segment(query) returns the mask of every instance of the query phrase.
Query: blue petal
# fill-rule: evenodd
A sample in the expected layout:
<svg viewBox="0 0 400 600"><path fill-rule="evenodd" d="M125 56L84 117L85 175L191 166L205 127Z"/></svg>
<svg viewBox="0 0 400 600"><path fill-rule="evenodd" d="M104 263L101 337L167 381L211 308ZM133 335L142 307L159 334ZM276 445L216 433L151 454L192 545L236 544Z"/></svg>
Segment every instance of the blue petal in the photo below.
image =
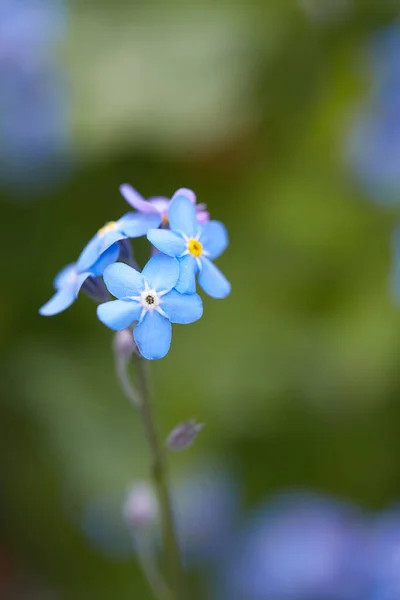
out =
<svg viewBox="0 0 400 600"><path fill-rule="evenodd" d="M172 323L187 324L192 323L200 319L203 313L203 307L201 297L197 294L180 294L175 289L161 298L161 308L167 315Z"/></svg>
<svg viewBox="0 0 400 600"><path fill-rule="evenodd" d="M150 287L157 291L170 290L175 286L178 280L180 270L178 261L174 258L163 254L157 254L150 259L142 271L142 275L148 283Z"/></svg>
<svg viewBox="0 0 400 600"><path fill-rule="evenodd" d="M215 298L224 298L231 292L231 285L225 277L213 263L206 258L202 258L202 268L200 269L198 281L201 286L206 293Z"/></svg>
<svg viewBox="0 0 400 600"><path fill-rule="evenodd" d="M119 189L121 194L128 203L139 212L150 213L156 213L157 209L149 202L145 199L129 184L122 184Z"/></svg>
<svg viewBox="0 0 400 600"><path fill-rule="evenodd" d="M146 314L142 322L137 324L134 329L134 337L139 350L143 357L149 360L155 360L163 358L168 352L170 347L172 334L172 327L170 321L161 315L157 311L153 311Z"/></svg>
<svg viewBox="0 0 400 600"><path fill-rule="evenodd" d="M173 199L176 197L180 196L184 196L188 198L193 204L196 204L196 194L191 190L187 188L179 188L174 194L172 198Z"/></svg>
<svg viewBox="0 0 400 600"><path fill-rule="evenodd" d="M73 281L68 282L64 284L63 288L59 289L55 295L44 305L39 309L39 313L44 316L51 316L59 313L63 311L67 308L72 305L78 294L83 284L90 275L91 274L86 272L75 277Z"/></svg>
<svg viewBox="0 0 400 600"><path fill-rule="evenodd" d="M196 282L195 278L197 270L197 265L196 261L194 257L190 255L187 255L179 260L180 272L178 281L175 287L179 293L184 293L193 294L196 290Z"/></svg>
<svg viewBox="0 0 400 600"><path fill-rule="evenodd" d="M202 231L200 240L204 247L204 249L208 254L209 258L214 259L221 255L229 244L227 231L224 225L218 221L210 221L210 222L203 224L201 229Z"/></svg>
<svg viewBox="0 0 400 600"><path fill-rule="evenodd" d="M142 309L141 305L136 301L128 299L121 299L108 302L101 304L97 307L97 315L100 321L113 330L120 330L128 328L133 322L139 320Z"/></svg>
<svg viewBox="0 0 400 600"><path fill-rule="evenodd" d="M123 263L115 263L107 267L104 273L104 281L111 294L118 298L122 298L128 296L136 296L140 294L144 287L144 281L142 275L134 269Z"/></svg>
<svg viewBox="0 0 400 600"><path fill-rule="evenodd" d="M91 273L96 276L102 276L104 271L106 267L116 262L119 256L120 252L120 248L119 243L116 243L111 246L106 251L102 253L100 257L90 269Z"/></svg>
<svg viewBox="0 0 400 600"><path fill-rule="evenodd" d="M44 316L52 316L59 313L63 311L67 308L72 305L76 298L74 291L72 287L68 287L64 289L56 292L56 294L45 304L39 309L39 313Z"/></svg>
<svg viewBox="0 0 400 600"><path fill-rule="evenodd" d="M168 256L179 257L186 249L186 244L182 237L173 231L161 229L150 229L147 233L148 240L159 250Z"/></svg>
<svg viewBox="0 0 400 600"><path fill-rule="evenodd" d="M156 228L161 224L162 218L159 213L128 212L119 219L118 223L118 227L127 237L134 238L146 235L149 229Z"/></svg>
<svg viewBox="0 0 400 600"><path fill-rule="evenodd" d="M169 209L169 221L171 230L185 233L188 237L192 238L197 234L198 226L195 206L187 196L175 194L172 199Z"/></svg>
<svg viewBox="0 0 400 600"><path fill-rule="evenodd" d="M116 242L127 237L127 235L118 229L115 229L103 234L96 233L95 235L83 250L77 262L76 267L78 271L83 272L91 269L91 268L105 251Z"/></svg>
<svg viewBox="0 0 400 600"><path fill-rule="evenodd" d="M58 273L54 279L53 283L55 290L59 290L65 287L72 279L76 273L76 263L71 263L66 266Z"/></svg>

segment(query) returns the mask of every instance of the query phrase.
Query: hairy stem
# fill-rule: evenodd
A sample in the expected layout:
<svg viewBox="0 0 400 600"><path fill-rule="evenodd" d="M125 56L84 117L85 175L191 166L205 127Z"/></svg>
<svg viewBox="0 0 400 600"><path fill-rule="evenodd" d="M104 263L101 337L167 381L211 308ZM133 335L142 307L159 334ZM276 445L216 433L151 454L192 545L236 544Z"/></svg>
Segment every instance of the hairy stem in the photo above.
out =
<svg viewBox="0 0 400 600"><path fill-rule="evenodd" d="M182 600L183 576L179 551L173 516L171 501L167 483L167 478L164 448L158 436L154 419L150 398L148 367L147 361L139 358L138 379L138 387L140 398L139 408L151 456L151 470L159 501L164 552L169 576L168 581L174 600Z"/></svg>

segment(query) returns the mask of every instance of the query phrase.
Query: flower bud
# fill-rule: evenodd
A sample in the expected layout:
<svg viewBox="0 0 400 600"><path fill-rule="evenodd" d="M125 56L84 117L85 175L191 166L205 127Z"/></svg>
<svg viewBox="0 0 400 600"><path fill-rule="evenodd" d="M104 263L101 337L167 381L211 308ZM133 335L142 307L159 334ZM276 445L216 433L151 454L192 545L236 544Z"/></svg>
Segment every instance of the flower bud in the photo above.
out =
<svg viewBox="0 0 400 600"><path fill-rule="evenodd" d="M152 488L147 483L141 482L134 485L129 492L123 507L123 515L129 525L136 528L137 527L141 528L146 527L155 521L158 515L158 507L157 500Z"/></svg>
<svg viewBox="0 0 400 600"><path fill-rule="evenodd" d="M128 329L124 329L115 333L113 344L113 348L117 359L122 361L123 363L127 361L134 353L138 354L138 350L135 342L133 336L132 331Z"/></svg>
<svg viewBox="0 0 400 600"><path fill-rule="evenodd" d="M85 281L82 286L82 291L96 303L101 303L106 301L110 299L110 296L102 278L100 277L88 277Z"/></svg>
<svg viewBox="0 0 400 600"><path fill-rule="evenodd" d="M172 450L177 451L185 449L191 445L194 441L198 434L205 425L201 423L197 423L193 420L189 420L175 427L169 435L166 442L168 447Z"/></svg>

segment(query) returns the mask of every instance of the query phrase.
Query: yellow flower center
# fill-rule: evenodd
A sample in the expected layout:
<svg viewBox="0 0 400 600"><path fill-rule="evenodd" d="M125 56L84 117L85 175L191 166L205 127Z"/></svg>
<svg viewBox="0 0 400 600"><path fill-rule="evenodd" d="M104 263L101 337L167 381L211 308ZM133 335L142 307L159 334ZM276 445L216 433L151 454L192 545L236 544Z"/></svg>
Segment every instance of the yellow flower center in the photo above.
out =
<svg viewBox="0 0 400 600"><path fill-rule="evenodd" d="M109 221L111 222L107 222L102 228L101 227L98 231L99 236L103 237L103 236L112 231L115 230L117 225L115 221Z"/></svg>
<svg viewBox="0 0 400 600"><path fill-rule="evenodd" d="M162 218L162 222L161 225L163 226L167 226L169 222L168 216L166 215L165 214Z"/></svg>
<svg viewBox="0 0 400 600"><path fill-rule="evenodd" d="M187 248L190 254L197 258L201 256L203 251L203 246L201 242L195 239L190 239L187 243Z"/></svg>

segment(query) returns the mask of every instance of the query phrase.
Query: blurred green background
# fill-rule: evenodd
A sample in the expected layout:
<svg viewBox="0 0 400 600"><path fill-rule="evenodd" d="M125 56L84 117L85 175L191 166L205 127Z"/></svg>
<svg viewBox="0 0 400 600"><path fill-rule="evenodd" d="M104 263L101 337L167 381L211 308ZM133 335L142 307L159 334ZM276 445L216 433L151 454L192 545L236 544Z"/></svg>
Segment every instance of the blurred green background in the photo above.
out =
<svg viewBox="0 0 400 600"><path fill-rule="evenodd" d="M344 162L343 149L352 118L368 92L368 74L362 63L363 48L372 33L395 21L398 10L397 2L290 0L211 2L69 1L68 29L60 60L69 80L73 159L69 174L52 188L20 198L9 189L1 188L2 293L0 297L1 377L0 521L2 525L0 560L4 581L42 590L14 598L110 599L151 598L134 558L116 561L93 546L76 524L87 503L106 493L123 490L147 475L147 453L139 421L121 393L114 375L110 332L96 320L95 305L83 295L67 312L52 318L41 318L36 311L52 294L52 278L62 266L75 259L95 230L129 210L117 187L128 181L145 196L170 195L179 187L189 187L229 229L231 245L217 264L232 282L232 295L222 302L204 296L204 318L190 327L175 326L171 352L151 367L159 426L165 436L179 422L194 417L207 424L193 448L171 457L171 468L177 478L193 472L199 462L223 463L239 481L244 511L282 488L305 487L342 496L374 510L400 498L400 313L389 287L392 260L390 240L399 210L371 203L359 192ZM142 239L134 245L140 265L146 260L147 245Z"/></svg>

